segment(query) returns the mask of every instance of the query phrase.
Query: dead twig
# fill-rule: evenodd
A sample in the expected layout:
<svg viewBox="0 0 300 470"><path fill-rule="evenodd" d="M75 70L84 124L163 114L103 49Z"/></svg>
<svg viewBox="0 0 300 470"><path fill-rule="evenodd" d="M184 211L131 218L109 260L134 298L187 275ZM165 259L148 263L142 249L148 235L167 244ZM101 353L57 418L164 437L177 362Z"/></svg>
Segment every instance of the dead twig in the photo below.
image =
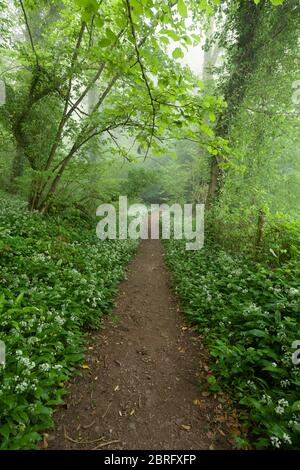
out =
<svg viewBox="0 0 300 470"><path fill-rule="evenodd" d="M91 407L94 411L96 408L93 403L93 391L91 391L90 395L90 399Z"/></svg>
<svg viewBox="0 0 300 470"><path fill-rule="evenodd" d="M82 425L82 428L85 429L85 430L90 428L95 422L95 420L93 420L90 424L86 425Z"/></svg>
<svg viewBox="0 0 300 470"><path fill-rule="evenodd" d="M88 441L80 440L78 440L74 439L67 434L65 426L64 427L64 435L65 439L69 440L71 442L78 444L90 444L101 441L102 440L106 437L104 436L102 436L96 439Z"/></svg>
<svg viewBox="0 0 300 470"><path fill-rule="evenodd" d="M110 440L112 441L108 441L100 444L91 450L98 450L98 449L111 444L118 443L121 441L119 440Z"/></svg>
<svg viewBox="0 0 300 470"><path fill-rule="evenodd" d="M105 412L102 416L102 419L105 417L109 410L112 404L112 402L110 402L107 407L106 411Z"/></svg>
<svg viewBox="0 0 300 470"><path fill-rule="evenodd" d="M103 358L104 366L105 369L107 369L107 356L106 354Z"/></svg>

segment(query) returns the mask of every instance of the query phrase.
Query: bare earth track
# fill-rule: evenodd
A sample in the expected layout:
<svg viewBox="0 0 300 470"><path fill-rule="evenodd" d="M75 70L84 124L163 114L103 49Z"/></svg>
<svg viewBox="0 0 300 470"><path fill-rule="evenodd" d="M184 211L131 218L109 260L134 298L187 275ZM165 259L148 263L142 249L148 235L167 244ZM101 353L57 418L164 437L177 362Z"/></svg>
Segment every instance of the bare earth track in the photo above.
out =
<svg viewBox="0 0 300 470"><path fill-rule="evenodd" d="M232 421L217 398L198 386L208 374L206 354L200 339L190 327L186 325L171 289L169 276L164 263L163 247L159 240L146 240L141 242L137 255L130 263L126 279L120 285L113 315L104 320L103 329L90 335L88 353L85 361L89 368L82 369L82 374L71 381L69 387L70 393L65 404L55 414L56 427L48 437L49 449L177 449L232 449L227 423Z"/></svg>

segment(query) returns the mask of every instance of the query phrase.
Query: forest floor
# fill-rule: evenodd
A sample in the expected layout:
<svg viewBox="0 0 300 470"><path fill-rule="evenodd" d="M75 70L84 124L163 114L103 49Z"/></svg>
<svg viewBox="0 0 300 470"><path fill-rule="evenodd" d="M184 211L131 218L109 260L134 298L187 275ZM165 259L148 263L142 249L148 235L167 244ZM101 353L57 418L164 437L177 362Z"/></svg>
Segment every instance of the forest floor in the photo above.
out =
<svg viewBox="0 0 300 470"><path fill-rule="evenodd" d="M69 394L64 405L55 414L55 428L49 432L42 447L52 449L171 449L230 449L233 445L230 436L230 428L236 426L228 410L226 397L210 393L207 389L207 378L209 371L207 354L199 336L185 321L171 288L169 273L165 267L163 246L159 240L143 240L136 255L129 265L126 278L120 285L113 314L105 319L101 331L89 333L86 364L82 365L82 373L69 383Z"/></svg>

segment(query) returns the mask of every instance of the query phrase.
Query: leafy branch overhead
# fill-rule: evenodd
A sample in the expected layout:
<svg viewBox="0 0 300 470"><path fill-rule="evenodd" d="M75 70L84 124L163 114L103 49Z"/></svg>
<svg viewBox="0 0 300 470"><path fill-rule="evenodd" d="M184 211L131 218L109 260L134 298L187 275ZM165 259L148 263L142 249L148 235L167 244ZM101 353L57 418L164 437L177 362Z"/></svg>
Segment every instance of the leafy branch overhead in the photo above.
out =
<svg viewBox="0 0 300 470"><path fill-rule="evenodd" d="M113 129L125 129L128 135L134 136L147 157L151 149L158 152L164 148L164 138L178 135L192 137L210 148L226 148L226 143L216 137L209 123L210 117L222 110L223 104L221 99L205 95L202 90L202 85L189 70L175 60L183 57L185 48L200 40L195 33L192 40L186 33L185 21L188 15L200 15L196 2L145 1L127 0L100 2L92 0L63 1L60 5L19 0L16 13L19 21L23 21L28 42L15 38L13 46L8 45L4 52L8 58L14 53L12 58L18 73L7 71L4 78L14 94L18 89L18 99L9 100L6 109L13 134L19 149L18 158L28 162L33 174L32 187L29 202L31 208L47 211L62 182L64 172L74 158L85 158L91 145L98 145L100 157L103 142ZM38 112L46 101L52 101L53 110L46 133L42 126L35 126L34 131L38 140L43 135L43 153L30 140L32 115ZM171 41L177 44L171 60L168 50ZM22 168L20 162L16 162L16 168ZM26 71L25 80L22 71L24 66ZM111 139L109 145L115 144Z"/></svg>

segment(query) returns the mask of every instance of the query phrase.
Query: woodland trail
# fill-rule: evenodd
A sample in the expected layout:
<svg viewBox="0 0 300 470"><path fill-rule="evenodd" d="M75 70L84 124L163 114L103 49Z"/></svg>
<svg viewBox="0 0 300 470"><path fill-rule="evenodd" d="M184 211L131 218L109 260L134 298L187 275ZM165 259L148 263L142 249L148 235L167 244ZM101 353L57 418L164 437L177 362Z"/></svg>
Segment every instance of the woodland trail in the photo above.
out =
<svg viewBox="0 0 300 470"><path fill-rule="evenodd" d="M231 420L216 397L198 386L206 380L208 370L206 353L200 339L190 327L186 325L170 287L169 275L164 263L163 247L159 240L143 240L140 245L137 254L129 265L126 280L121 281L113 315L106 319L101 330L90 335L86 363L90 368L82 369L82 374L71 381L69 388L70 392L65 405L59 408L55 415L56 428L49 433L49 449L92 449L96 448L113 449L229 449L232 445L229 437L228 424Z"/></svg>

